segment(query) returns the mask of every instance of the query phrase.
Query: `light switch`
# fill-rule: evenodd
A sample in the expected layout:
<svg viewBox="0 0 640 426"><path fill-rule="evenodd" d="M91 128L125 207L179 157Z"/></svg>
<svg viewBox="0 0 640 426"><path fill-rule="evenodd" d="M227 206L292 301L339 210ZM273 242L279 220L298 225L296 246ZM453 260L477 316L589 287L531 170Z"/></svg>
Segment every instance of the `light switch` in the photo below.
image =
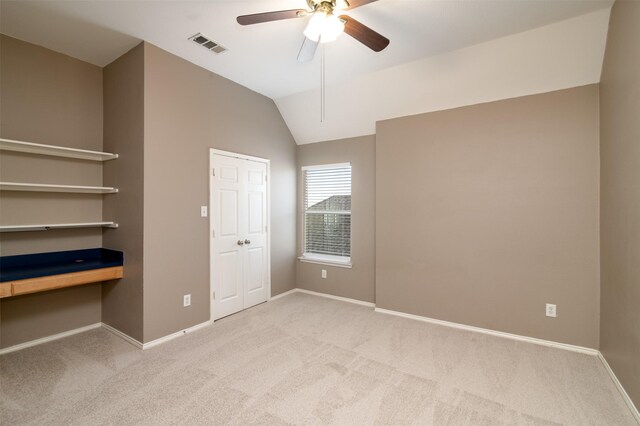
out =
<svg viewBox="0 0 640 426"><path fill-rule="evenodd" d="M201 217L207 217L208 215L208 207L206 206L201 206L201 208L200 213Z"/></svg>

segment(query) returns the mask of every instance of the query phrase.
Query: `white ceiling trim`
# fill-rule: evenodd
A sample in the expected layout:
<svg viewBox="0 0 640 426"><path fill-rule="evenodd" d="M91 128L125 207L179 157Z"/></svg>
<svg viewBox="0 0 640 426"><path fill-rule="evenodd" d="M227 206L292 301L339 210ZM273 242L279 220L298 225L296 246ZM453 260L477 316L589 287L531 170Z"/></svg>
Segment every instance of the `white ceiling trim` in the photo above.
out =
<svg viewBox="0 0 640 426"><path fill-rule="evenodd" d="M517 34L363 75L355 79L328 86L326 90L326 120L320 123L320 92L318 88L274 100L298 145L365 135L375 133L376 122L381 120L552 91L599 82L606 41L610 9L603 9L588 14Z"/></svg>

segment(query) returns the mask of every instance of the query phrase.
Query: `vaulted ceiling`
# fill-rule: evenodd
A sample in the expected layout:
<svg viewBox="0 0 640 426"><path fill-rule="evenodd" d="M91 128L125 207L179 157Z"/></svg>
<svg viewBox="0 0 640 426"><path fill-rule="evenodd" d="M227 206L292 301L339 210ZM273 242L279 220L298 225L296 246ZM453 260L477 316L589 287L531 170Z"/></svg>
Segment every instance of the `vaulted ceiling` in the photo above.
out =
<svg viewBox="0 0 640 426"><path fill-rule="evenodd" d="M245 26L237 25L235 16L273 10L305 8L306 0L110 1L91 0L61 1L57 0L35 1L2 0L0 7L0 31L5 34L55 50L100 66L105 66L142 40L144 40L275 100L297 143L308 143L374 133L376 121L401 116L594 83L599 79L612 0L381 0L347 12L351 16L391 39L390 47L376 54L346 34L325 46L326 88L326 119L320 123L320 53L312 62L300 64L296 60L307 18ZM199 31L230 50L218 56L187 39Z"/></svg>

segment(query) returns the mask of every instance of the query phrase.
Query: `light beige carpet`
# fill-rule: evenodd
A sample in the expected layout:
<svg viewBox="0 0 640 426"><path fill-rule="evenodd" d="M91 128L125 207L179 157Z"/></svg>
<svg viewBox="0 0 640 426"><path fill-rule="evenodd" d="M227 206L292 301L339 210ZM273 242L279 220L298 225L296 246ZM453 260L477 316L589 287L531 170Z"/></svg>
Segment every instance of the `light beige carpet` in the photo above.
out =
<svg viewBox="0 0 640 426"><path fill-rule="evenodd" d="M228 424L447 425L631 425L636 423L598 359L594 357L375 313L369 308L298 293L231 316L204 329L143 352L104 330L99 329L0 357L0 424L5 425L28 424L81 425L108 424Z"/></svg>

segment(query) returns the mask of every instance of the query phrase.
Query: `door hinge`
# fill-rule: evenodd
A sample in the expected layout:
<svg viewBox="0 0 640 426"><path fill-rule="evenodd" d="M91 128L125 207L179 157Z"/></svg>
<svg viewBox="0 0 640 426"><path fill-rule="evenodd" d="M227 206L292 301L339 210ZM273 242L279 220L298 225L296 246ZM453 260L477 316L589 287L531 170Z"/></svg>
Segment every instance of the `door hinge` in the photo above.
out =
<svg viewBox="0 0 640 426"><path fill-rule="evenodd" d="M215 238L215 230L212 230L212 237Z"/></svg>
<svg viewBox="0 0 640 426"><path fill-rule="evenodd" d="M213 300L215 300L215 290L213 293Z"/></svg>
<svg viewBox="0 0 640 426"><path fill-rule="evenodd" d="M212 168L212 176L215 176L215 168Z"/></svg>
<svg viewBox="0 0 640 426"><path fill-rule="evenodd" d="M265 182L269 181L268 180L268 175L265 175Z"/></svg>

